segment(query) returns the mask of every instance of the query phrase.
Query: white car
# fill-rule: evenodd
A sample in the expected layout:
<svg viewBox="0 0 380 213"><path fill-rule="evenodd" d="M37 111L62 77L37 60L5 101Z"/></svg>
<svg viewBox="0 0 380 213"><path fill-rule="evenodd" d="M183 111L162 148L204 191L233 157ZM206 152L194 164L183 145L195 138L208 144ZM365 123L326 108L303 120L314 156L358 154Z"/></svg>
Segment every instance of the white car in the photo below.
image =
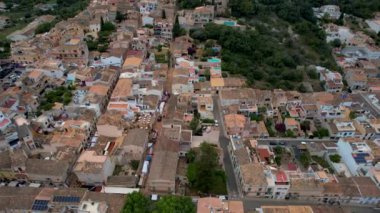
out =
<svg viewBox="0 0 380 213"><path fill-rule="evenodd" d="M151 196L151 200L154 201L158 201L159 199L159 195L155 194L152 194Z"/></svg>
<svg viewBox="0 0 380 213"><path fill-rule="evenodd" d="M226 197L222 195L218 197L220 198L219 199L223 201L226 200Z"/></svg>
<svg viewBox="0 0 380 213"><path fill-rule="evenodd" d="M301 142L302 145L306 145L306 142Z"/></svg>

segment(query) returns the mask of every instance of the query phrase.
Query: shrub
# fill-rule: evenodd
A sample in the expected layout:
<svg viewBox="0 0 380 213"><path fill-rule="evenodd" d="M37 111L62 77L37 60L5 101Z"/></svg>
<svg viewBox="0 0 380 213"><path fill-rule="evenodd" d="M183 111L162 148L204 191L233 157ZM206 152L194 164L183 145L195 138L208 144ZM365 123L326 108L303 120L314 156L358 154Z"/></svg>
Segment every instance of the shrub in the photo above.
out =
<svg viewBox="0 0 380 213"><path fill-rule="evenodd" d="M331 161L335 163L339 163L341 160L341 156L338 154L333 154L335 155L330 155L329 157Z"/></svg>

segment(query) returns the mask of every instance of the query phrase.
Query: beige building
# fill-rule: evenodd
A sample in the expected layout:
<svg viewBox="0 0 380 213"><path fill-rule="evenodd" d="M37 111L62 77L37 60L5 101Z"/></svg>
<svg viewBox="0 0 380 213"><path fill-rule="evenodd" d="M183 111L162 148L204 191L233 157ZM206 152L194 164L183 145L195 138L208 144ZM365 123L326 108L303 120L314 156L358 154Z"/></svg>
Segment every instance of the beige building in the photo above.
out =
<svg viewBox="0 0 380 213"><path fill-rule="evenodd" d="M69 169L69 163L66 161L51 160L35 159L28 159L26 162L26 167L25 172L27 176L30 181L39 182L62 184L66 181L68 169Z"/></svg>
<svg viewBox="0 0 380 213"><path fill-rule="evenodd" d="M96 151L84 151L80 156L76 164L73 169L73 172L77 175L78 179L82 184L93 185L102 185L107 182L108 177L112 175L115 166L108 155L99 155L94 152Z"/></svg>
<svg viewBox="0 0 380 213"><path fill-rule="evenodd" d="M213 118L213 111L214 109L213 100L211 96L212 95L199 95L201 96L197 97L197 107L198 111L200 114L202 118Z"/></svg>
<svg viewBox="0 0 380 213"><path fill-rule="evenodd" d="M134 72L141 68L141 67L143 60L142 58L133 56L132 57L128 57L124 62L123 66L122 67L123 70L132 70Z"/></svg>
<svg viewBox="0 0 380 213"><path fill-rule="evenodd" d="M97 130L99 134L99 135L109 137L115 138L120 137L123 135L124 130L128 128L130 124L123 119L123 113L119 111L113 110L108 110L108 111L100 116L97 122Z"/></svg>
<svg viewBox="0 0 380 213"><path fill-rule="evenodd" d="M133 129L129 131L124 139L122 146L123 146L123 153L124 151L123 157L124 157L128 160L126 161L135 160L142 160L144 151L145 151L148 141L148 137L149 135L147 130L143 129Z"/></svg>
<svg viewBox="0 0 380 213"><path fill-rule="evenodd" d="M159 150L161 151L156 151L153 157L149 175L148 180L148 187L151 192L157 192L161 193L170 194L175 193L175 187L176 173L178 161L178 153L170 151L163 151Z"/></svg>
<svg viewBox="0 0 380 213"><path fill-rule="evenodd" d="M111 96L110 101L108 105L108 110L115 110L123 112L127 112L131 107L128 99L132 97L132 79L128 78L121 78L117 83L113 92ZM131 101L134 102L134 99Z"/></svg>
<svg viewBox="0 0 380 213"><path fill-rule="evenodd" d="M206 198L202 198L198 199L197 206L197 213L209 213L214 212L233 213L244 213L243 201L234 201L222 200L218 198L212 197L204 197Z"/></svg>
<svg viewBox="0 0 380 213"><path fill-rule="evenodd" d="M314 213L313 209L309 206L261 206L263 207L259 208L259 212L266 213Z"/></svg>
<svg viewBox="0 0 380 213"><path fill-rule="evenodd" d="M87 45L85 41L84 41L80 38L69 38L71 39L65 40L60 44L61 45L54 49L53 50L51 55L57 59L61 59L64 63L69 64L74 64L78 66L87 66L88 64L89 53Z"/></svg>
<svg viewBox="0 0 380 213"><path fill-rule="evenodd" d="M322 195L323 193L323 185L318 180L312 179L305 179L302 178L298 179L291 179L290 184L290 188L288 192L288 196L291 198L313 197L313 196L317 197Z"/></svg>
<svg viewBox="0 0 380 213"><path fill-rule="evenodd" d="M206 24L213 21L215 16L214 6L210 5L205 5L207 6L202 6L198 7L193 10L185 10L179 11L179 22L182 27L187 28L193 28L202 27Z"/></svg>
<svg viewBox="0 0 380 213"><path fill-rule="evenodd" d="M39 60L43 57L42 52L41 50L29 43L24 41L20 41L22 42L11 43L11 59L16 63L22 64L26 65L33 64Z"/></svg>
<svg viewBox="0 0 380 213"><path fill-rule="evenodd" d="M363 90L367 89L367 84L368 80L367 77L367 73L363 70L365 69L348 69L345 74L345 78L349 87L352 91L357 90Z"/></svg>
<svg viewBox="0 0 380 213"><path fill-rule="evenodd" d="M238 114L228 114L224 116L225 123L225 127L228 135L241 135L244 130L244 129L247 119L244 115Z"/></svg>
<svg viewBox="0 0 380 213"><path fill-rule="evenodd" d="M252 164L248 164L242 165L240 167L241 175L240 180L242 192L247 196L258 197L264 197L267 190L268 184L266 179L264 175L264 170L263 166L259 163L250 163Z"/></svg>

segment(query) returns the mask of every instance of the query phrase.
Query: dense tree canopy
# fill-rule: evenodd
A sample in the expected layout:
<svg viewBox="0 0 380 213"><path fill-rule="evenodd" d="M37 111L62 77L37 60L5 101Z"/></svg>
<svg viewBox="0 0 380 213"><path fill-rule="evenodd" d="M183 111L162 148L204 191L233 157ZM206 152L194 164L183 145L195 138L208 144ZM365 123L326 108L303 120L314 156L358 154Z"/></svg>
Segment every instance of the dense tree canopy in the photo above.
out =
<svg viewBox="0 0 380 213"><path fill-rule="evenodd" d="M186 30L182 28L181 27L179 23L178 16L177 16L175 20L175 22L173 26L173 31L172 29L173 37L175 38L186 34Z"/></svg>
<svg viewBox="0 0 380 213"><path fill-rule="evenodd" d="M312 8L321 6L325 4L332 4L334 1L294 0L290 1L278 0L230 0L231 15L239 18L240 22L247 25L247 29L241 29L213 24L206 25L205 29L191 30L190 35L194 38L201 41L206 41L210 39L216 40L222 47L222 57L223 61L222 68L232 74L239 74L247 77L248 83L255 86L255 82L260 87L270 88L297 89L302 92L306 92L309 90L301 83L306 75L312 80L319 81L313 73L307 73L305 69L299 70L300 66L317 65L326 67L332 70L337 70L338 68L331 53L331 46L338 47L338 43L327 44L325 34L318 24L313 12ZM341 6L343 11L349 10L347 8L352 7L346 2L353 2L353 5L358 4L364 4L363 8L371 14L376 10L379 1L371 0L369 4L359 0L343 1L336 2ZM368 15L362 14L361 17L368 17Z"/></svg>
<svg viewBox="0 0 380 213"><path fill-rule="evenodd" d="M153 213L169 213L167 212L176 213L195 213L195 206L192 202L191 198L187 197L175 196L163 196L156 204Z"/></svg>
<svg viewBox="0 0 380 213"><path fill-rule="evenodd" d="M335 163L339 163L341 160L341 156L338 154L333 154L335 155L330 155L329 157L331 161Z"/></svg>
<svg viewBox="0 0 380 213"><path fill-rule="evenodd" d="M195 152L195 157L193 156L194 152L192 150L191 158L191 162L188 167L187 176L191 187L203 193L210 194L222 194L226 193L226 189L225 176L224 172L219 164L219 158L218 153L216 147L205 142L201 144L199 152Z"/></svg>
<svg viewBox="0 0 380 213"><path fill-rule="evenodd" d="M39 34L44 33L50 31L51 28L54 27L54 26L56 22L50 22L46 23L43 23L38 26L35 31L35 34Z"/></svg>
<svg viewBox="0 0 380 213"><path fill-rule="evenodd" d="M368 18L372 17L374 12L380 11L380 1L376 0L294 0L290 1L282 0L255 0L257 1L249 0L230 0L230 5L234 16L242 17L243 16L254 15L267 10L274 11L281 17L285 18L289 21L299 19L300 16L306 19L312 20L312 14L311 8L331 4L340 6L341 10L345 13L354 15L363 18Z"/></svg>
<svg viewBox="0 0 380 213"><path fill-rule="evenodd" d="M187 197L175 196L170 195L161 197L158 202L154 202L150 200L141 193L139 192L133 192L127 196L126 201L123 208L122 213L147 213L151 212L156 213L169 213L167 212L176 213L195 213L195 206L192 202L191 198Z"/></svg>
<svg viewBox="0 0 380 213"><path fill-rule="evenodd" d="M207 1L203 0L178 0L177 3L178 7L181 9L191 9L202 5Z"/></svg>
<svg viewBox="0 0 380 213"><path fill-rule="evenodd" d="M149 199L139 192L133 192L127 196L125 204L122 212L125 213L146 213L150 212L150 203Z"/></svg>

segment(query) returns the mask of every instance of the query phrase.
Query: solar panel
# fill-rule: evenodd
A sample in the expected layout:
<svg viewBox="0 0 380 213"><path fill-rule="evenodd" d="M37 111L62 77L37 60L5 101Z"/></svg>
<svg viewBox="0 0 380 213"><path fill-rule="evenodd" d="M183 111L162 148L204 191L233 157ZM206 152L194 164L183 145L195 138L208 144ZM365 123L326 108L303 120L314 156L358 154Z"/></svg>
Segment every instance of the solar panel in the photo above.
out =
<svg viewBox="0 0 380 213"><path fill-rule="evenodd" d="M79 203L80 201L80 197L68 196L54 196L53 199L54 202L64 202Z"/></svg>
<svg viewBox="0 0 380 213"><path fill-rule="evenodd" d="M48 205L49 201L45 200L35 200L33 204L32 209L34 211L44 211L48 210Z"/></svg>
<svg viewBox="0 0 380 213"><path fill-rule="evenodd" d="M366 157L370 155L367 153L355 153L357 154L353 154L354 159L356 163L361 164L361 163L365 163L367 162Z"/></svg>

